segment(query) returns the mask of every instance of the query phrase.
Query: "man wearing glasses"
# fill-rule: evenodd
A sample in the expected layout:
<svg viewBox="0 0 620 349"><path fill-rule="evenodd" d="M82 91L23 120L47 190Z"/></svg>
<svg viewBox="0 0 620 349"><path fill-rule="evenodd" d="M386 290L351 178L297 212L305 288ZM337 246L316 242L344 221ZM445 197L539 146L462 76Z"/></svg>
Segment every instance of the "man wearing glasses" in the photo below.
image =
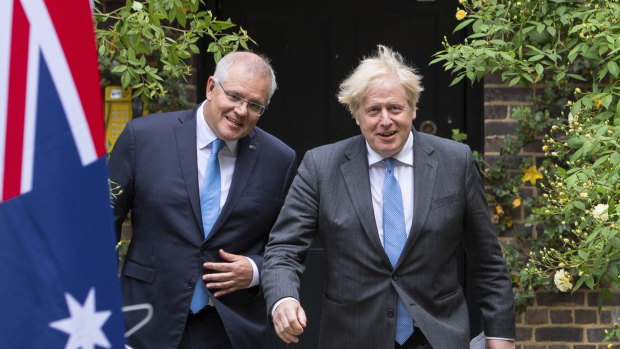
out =
<svg viewBox="0 0 620 349"><path fill-rule="evenodd" d="M118 239L126 214L131 211L133 235L121 273L124 305L148 303L154 307L153 318L141 329L128 339L128 345L137 348L260 348L267 323L264 315L265 303L259 287L259 271L262 266L264 246L269 232L275 221L295 172L296 160L294 150L256 126L276 88L275 75L266 58L249 52L236 52L226 56L218 63L214 75L207 80L206 100L194 109L139 118L129 123L117 141L110 156L110 180L121 188L113 200ZM125 313L126 327L131 328L145 317L139 312Z"/></svg>

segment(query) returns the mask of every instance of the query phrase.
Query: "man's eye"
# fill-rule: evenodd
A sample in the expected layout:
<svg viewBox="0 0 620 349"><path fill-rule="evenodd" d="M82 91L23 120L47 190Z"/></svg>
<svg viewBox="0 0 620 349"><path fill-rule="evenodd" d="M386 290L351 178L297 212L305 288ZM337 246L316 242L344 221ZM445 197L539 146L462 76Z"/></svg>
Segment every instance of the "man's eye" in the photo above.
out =
<svg viewBox="0 0 620 349"><path fill-rule="evenodd" d="M233 94L228 94L228 98L229 97L231 101L233 101L237 102L242 100L241 97L238 96Z"/></svg>
<svg viewBox="0 0 620 349"><path fill-rule="evenodd" d="M248 109L253 112L257 113L261 110L261 106L258 105L254 103L248 103Z"/></svg>

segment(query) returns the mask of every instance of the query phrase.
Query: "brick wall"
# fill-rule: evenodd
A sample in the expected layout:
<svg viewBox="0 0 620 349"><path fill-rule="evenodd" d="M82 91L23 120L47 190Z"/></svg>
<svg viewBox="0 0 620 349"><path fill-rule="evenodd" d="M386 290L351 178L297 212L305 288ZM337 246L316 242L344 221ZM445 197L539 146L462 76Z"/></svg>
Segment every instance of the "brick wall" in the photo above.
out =
<svg viewBox="0 0 620 349"><path fill-rule="evenodd" d="M595 291L584 291L569 294L550 291L539 291L525 313L517 315L516 320L517 330L516 349L591 349L608 348L608 343L602 343L606 329L612 329L615 323L620 322L620 293L614 293L611 302L605 302L598 313L599 292ZM531 104L525 101L527 96L536 92L516 86L509 87L507 83L503 83L499 75L494 74L487 77L484 84L485 136L485 160L493 164L499 157L499 151L504 143L504 138L514 134L518 123L511 117L512 108ZM544 158L539 141L526 146L520 154L506 163L514 169L509 171L515 174L519 172L518 166L524 157L532 157L537 165ZM512 212L516 228L520 230L526 229L523 225L524 219L529 212L521 205ZM521 187L520 192L523 198L537 195L536 188L528 184ZM501 243L512 243L512 236L500 236ZM615 348L620 346L620 342L613 342ZM532 229L531 233L535 236L536 230Z"/></svg>

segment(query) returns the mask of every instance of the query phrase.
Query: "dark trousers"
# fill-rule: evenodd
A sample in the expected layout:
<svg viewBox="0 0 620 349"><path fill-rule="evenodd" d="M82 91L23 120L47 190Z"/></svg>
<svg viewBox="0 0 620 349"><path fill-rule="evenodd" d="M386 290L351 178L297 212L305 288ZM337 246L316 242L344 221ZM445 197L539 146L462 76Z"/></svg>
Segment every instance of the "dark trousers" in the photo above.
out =
<svg viewBox="0 0 620 349"><path fill-rule="evenodd" d="M179 348L180 349L231 349L232 347L221 319L214 307L208 306L197 314L190 313L188 317Z"/></svg>
<svg viewBox="0 0 620 349"><path fill-rule="evenodd" d="M395 343L395 349L432 349L432 347L422 332L419 328L415 327L414 332L410 338L402 345Z"/></svg>

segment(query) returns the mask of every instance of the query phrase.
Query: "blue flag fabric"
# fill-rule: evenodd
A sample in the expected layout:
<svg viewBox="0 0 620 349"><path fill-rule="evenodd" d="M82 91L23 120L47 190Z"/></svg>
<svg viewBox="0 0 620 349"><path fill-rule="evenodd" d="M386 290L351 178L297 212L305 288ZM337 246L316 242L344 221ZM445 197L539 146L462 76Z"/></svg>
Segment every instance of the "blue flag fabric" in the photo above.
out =
<svg viewBox="0 0 620 349"><path fill-rule="evenodd" d="M8 23L0 24L0 164L0 315L0 341L5 348L122 348L124 344L124 330L114 231L107 178L102 112L91 14L88 1L40 0L6 0L0 7L0 23L8 19ZM70 55L80 51L68 43L77 38L67 38L67 25L76 26L73 31L83 30L90 36L89 40L76 42L81 50L93 51L76 59ZM58 17L64 11L71 15Z"/></svg>

